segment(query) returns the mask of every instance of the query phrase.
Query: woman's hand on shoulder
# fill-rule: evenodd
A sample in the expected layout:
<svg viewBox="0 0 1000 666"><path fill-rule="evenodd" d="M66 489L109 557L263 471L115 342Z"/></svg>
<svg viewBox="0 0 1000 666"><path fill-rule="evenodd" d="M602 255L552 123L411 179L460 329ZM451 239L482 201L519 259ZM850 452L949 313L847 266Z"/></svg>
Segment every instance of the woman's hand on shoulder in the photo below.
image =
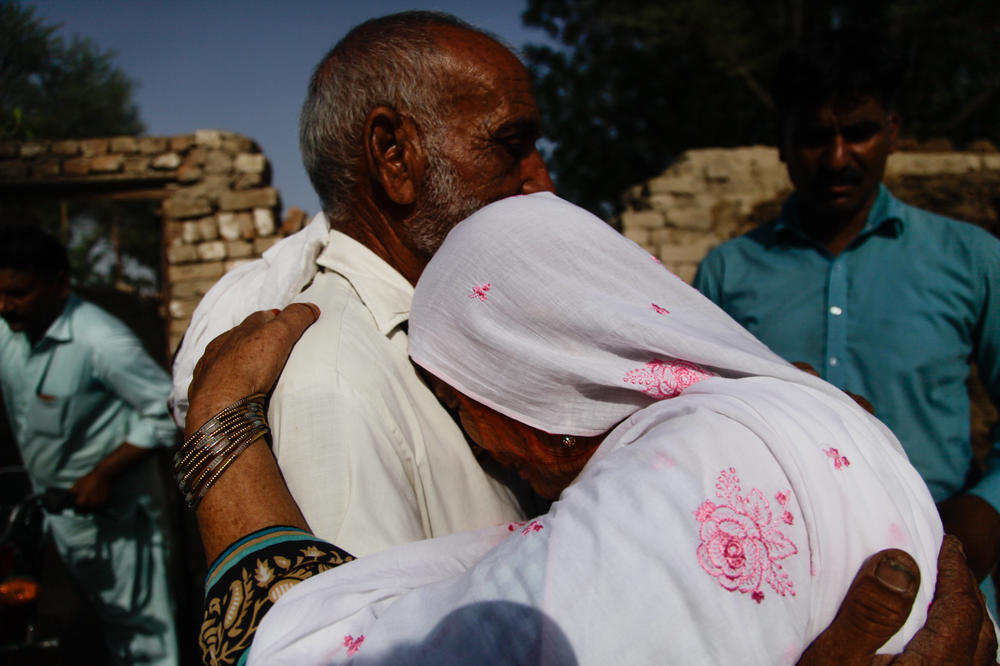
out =
<svg viewBox="0 0 1000 666"><path fill-rule="evenodd" d="M318 319L320 312L318 306L310 303L294 303L282 310L259 311L248 316L242 323L217 337L209 344L194 370L192 381L188 391L190 406L188 413L186 430L188 434L228 405L248 395L269 391L274 386L294 345L308 327Z"/></svg>

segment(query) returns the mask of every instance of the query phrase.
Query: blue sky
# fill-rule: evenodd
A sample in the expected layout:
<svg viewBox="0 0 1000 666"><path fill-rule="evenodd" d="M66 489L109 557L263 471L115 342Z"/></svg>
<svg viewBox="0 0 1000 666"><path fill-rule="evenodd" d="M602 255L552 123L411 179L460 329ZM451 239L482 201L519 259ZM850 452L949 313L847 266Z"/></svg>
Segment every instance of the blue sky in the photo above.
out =
<svg viewBox="0 0 1000 666"><path fill-rule="evenodd" d="M372 17L409 9L445 10L496 34L517 48L527 42L548 43L544 32L523 27L520 17L527 0L453 1L427 2L417 5L401 0L371 0L364 2L333 0L288 0L281 2L250 0L24 0L46 24L61 24L60 34L68 39L74 34L90 38L102 48L117 51L116 63L137 83L135 97L149 135L189 134L198 129L221 129L238 132L256 140L271 161L274 185L280 190L285 210L292 204L313 214L320 207L300 162L297 145L297 117L311 71L320 58L353 26Z"/></svg>

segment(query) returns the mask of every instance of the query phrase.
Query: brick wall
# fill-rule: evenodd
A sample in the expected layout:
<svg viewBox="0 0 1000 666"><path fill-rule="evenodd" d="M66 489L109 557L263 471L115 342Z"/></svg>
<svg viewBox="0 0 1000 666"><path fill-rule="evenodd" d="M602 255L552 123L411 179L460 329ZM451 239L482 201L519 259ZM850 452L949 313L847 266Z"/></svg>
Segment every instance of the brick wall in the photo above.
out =
<svg viewBox="0 0 1000 666"><path fill-rule="evenodd" d="M632 187L625 195L626 206L620 218L623 233L659 257L664 264L688 282L692 280L698 263L712 247L776 216L784 199L792 190L784 165L778 159L776 149L762 146L730 149L702 149L688 151L661 175ZM909 203L986 227L996 233L1000 206L1000 152L899 152L890 157L885 182L896 196Z"/></svg>
<svg viewBox="0 0 1000 666"><path fill-rule="evenodd" d="M161 200L162 232L165 264L164 289L169 350L176 348L201 297L227 270L258 257L282 236L301 228L305 213L292 207L283 221L279 220L280 200L277 190L271 186L269 161L251 139L234 133L215 130L197 130L194 134L166 137L115 137L79 140L0 143L0 190L6 193L30 190L54 197L146 197Z"/></svg>

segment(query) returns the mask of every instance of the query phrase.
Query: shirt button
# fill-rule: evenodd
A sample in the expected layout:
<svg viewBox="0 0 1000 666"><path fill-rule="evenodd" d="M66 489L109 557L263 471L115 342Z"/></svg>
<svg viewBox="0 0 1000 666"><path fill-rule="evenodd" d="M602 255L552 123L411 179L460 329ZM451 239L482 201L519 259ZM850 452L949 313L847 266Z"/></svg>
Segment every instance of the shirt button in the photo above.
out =
<svg viewBox="0 0 1000 666"><path fill-rule="evenodd" d="M829 365L832 366L837 366L840 360L836 357L834 356L829 358Z"/></svg>
<svg viewBox="0 0 1000 666"><path fill-rule="evenodd" d="M843 270L843 264L838 262L839 263L834 263L833 270L838 272Z"/></svg>
<svg viewBox="0 0 1000 666"><path fill-rule="evenodd" d="M829 311L832 315L837 316L841 315L843 312L842 308L838 306L830 306Z"/></svg>

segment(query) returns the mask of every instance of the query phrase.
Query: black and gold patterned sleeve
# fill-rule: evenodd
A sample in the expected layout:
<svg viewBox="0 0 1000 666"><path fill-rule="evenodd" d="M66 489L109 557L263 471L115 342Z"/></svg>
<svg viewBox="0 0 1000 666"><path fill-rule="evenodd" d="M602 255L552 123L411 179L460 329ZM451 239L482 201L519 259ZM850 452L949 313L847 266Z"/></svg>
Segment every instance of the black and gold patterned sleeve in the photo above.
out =
<svg viewBox="0 0 1000 666"><path fill-rule="evenodd" d="M257 628L264 615L283 594L301 581L352 560L353 556L299 528L278 526L254 532L231 545L213 563L206 578L205 610L198 640L205 666L243 664Z"/></svg>

